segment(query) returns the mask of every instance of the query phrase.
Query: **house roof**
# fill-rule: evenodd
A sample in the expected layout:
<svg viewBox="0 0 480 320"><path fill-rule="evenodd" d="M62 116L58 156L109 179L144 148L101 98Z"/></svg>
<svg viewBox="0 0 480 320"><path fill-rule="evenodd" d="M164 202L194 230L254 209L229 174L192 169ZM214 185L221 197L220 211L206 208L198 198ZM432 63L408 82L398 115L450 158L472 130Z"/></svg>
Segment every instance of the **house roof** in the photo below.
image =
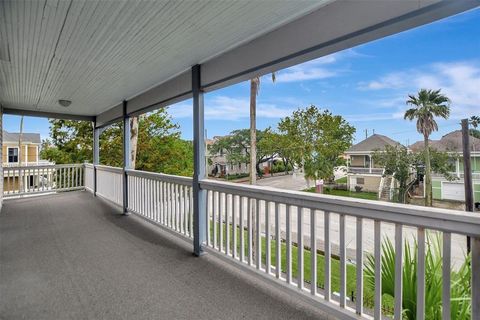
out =
<svg viewBox="0 0 480 320"><path fill-rule="evenodd" d="M401 144L386 136L378 134L374 134L362 141L354 145L349 149L348 148L347 153L352 152L371 152L377 150L385 150L385 146L389 145L392 146L401 146Z"/></svg>
<svg viewBox="0 0 480 320"><path fill-rule="evenodd" d="M431 147L439 151L462 152L462 134L461 130L457 130L444 135L441 139L437 140L428 140ZM480 139L474 137L470 135L470 151L480 151ZM424 141L418 141L413 144L409 147L414 151L421 151L424 147Z"/></svg>
<svg viewBox="0 0 480 320"><path fill-rule="evenodd" d="M40 144L41 142L41 138L39 133L23 133L22 136L22 140L23 142L36 143ZM4 130L3 133L3 142L13 142L18 143L19 139L19 133L14 133L8 132Z"/></svg>

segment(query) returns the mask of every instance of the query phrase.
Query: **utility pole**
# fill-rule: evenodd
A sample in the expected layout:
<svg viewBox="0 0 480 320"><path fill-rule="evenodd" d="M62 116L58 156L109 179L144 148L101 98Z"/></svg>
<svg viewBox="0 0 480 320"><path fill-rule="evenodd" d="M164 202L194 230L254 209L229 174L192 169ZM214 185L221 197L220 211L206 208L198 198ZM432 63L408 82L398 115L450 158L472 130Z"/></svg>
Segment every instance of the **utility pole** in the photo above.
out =
<svg viewBox="0 0 480 320"><path fill-rule="evenodd" d="M365 139L369 138L368 137L368 129L365 129Z"/></svg>
<svg viewBox="0 0 480 320"><path fill-rule="evenodd" d="M469 123L469 119L461 119L462 133L462 143L463 151L464 173L464 177L465 199L465 210L473 213L474 203L473 197L472 176L471 163L470 146ZM470 239L468 236L467 241L467 252L470 252Z"/></svg>

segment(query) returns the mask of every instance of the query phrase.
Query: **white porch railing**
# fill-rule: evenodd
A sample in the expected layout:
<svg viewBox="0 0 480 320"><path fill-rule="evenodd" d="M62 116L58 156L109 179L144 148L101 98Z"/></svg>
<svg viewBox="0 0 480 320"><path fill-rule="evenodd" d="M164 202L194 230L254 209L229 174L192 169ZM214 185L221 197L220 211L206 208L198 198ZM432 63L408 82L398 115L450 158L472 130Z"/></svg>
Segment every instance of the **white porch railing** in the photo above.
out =
<svg viewBox="0 0 480 320"><path fill-rule="evenodd" d="M379 168L357 167L348 167L348 171L349 173L362 174L380 174L382 173L384 169L383 168Z"/></svg>
<svg viewBox="0 0 480 320"><path fill-rule="evenodd" d="M183 177L132 170L127 170L128 182L128 186L129 210L188 237L193 239L192 179L187 177Z"/></svg>
<svg viewBox="0 0 480 320"><path fill-rule="evenodd" d="M123 169L114 167L98 165L97 168L97 195L98 195L112 202L121 206L123 203Z"/></svg>
<svg viewBox="0 0 480 320"><path fill-rule="evenodd" d="M4 197L18 196L28 194L46 193L48 192L78 190L84 188L84 164L67 164L65 165L31 166L13 167L3 167L4 179L4 184L3 189Z"/></svg>

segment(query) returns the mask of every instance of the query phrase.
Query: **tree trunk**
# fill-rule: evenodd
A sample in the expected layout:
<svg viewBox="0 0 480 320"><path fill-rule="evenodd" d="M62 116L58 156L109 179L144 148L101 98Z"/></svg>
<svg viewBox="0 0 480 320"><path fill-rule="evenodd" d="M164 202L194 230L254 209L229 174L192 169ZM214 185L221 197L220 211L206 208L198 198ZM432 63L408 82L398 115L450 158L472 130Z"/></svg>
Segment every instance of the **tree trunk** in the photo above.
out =
<svg viewBox="0 0 480 320"><path fill-rule="evenodd" d="M20 168L22 165L22 148L23 132L23 128L24 116L21 116L20 121L19 139L18 148L18 164ZM23 176L22 177L19 173L18 184L18 186L20 193L23 189L23 180L25 179L25 175ZM25 173L25 169L23 172Z"/></svg>
<svg viewBox="0 0 480 320"><path fill-rule="evenodd" d="M251 79L250 94L250 170L249 170L250 182L251 186L256 184L257 169L256 134L256 101L258 85L259 78ZM256 257L257 247L256 234L257 230L256 229L256 201L252 201L252 199L247 200L251 202L251 213L252 231L252 251L253 259L257 264Z"/></svg>
<svg viewBox="0 0 480 320"><path fill-rule="evenodd" d="M432 188L431 171L430 154L429 149L429 145L428 136L424 136L425 156L425 206L432 206Z"/></svg>
<svg viewBox="0 0 480 320"><path fill-rule="evenodd" d="M250 184L256 184L256 173L257 175L256 168L257 159L256 140L256 102L258 83L257 79L251 79L250 96Z"/></svg>
<svg viewBox="0 0 480 320"><path fill-rule="evenodd" d="M134 169L136 168L136 157L137 153L138 135L139 120L137 116L135 116L131 118L130 125L130 142L131 154L130 158L131 164L131 168Z"/></svg>

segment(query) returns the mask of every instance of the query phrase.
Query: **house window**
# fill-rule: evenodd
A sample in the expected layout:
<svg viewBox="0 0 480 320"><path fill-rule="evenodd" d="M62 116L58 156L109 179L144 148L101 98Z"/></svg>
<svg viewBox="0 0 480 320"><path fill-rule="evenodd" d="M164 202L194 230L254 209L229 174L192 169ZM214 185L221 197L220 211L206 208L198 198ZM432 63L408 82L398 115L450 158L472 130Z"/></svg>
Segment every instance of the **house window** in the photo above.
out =
<svg viewBox="0 0 480 320"><path fill-rule="evenodd" d="M356 183L360 185L364 185L365 183L364 178L361 178L357 177Z"/></svg>
<svg viewBox="0 0 480 320"><path fill-rule="evenodd" d="M8 162L11 163L17 163L18 161L18 148L8 148Z"/></svg>

